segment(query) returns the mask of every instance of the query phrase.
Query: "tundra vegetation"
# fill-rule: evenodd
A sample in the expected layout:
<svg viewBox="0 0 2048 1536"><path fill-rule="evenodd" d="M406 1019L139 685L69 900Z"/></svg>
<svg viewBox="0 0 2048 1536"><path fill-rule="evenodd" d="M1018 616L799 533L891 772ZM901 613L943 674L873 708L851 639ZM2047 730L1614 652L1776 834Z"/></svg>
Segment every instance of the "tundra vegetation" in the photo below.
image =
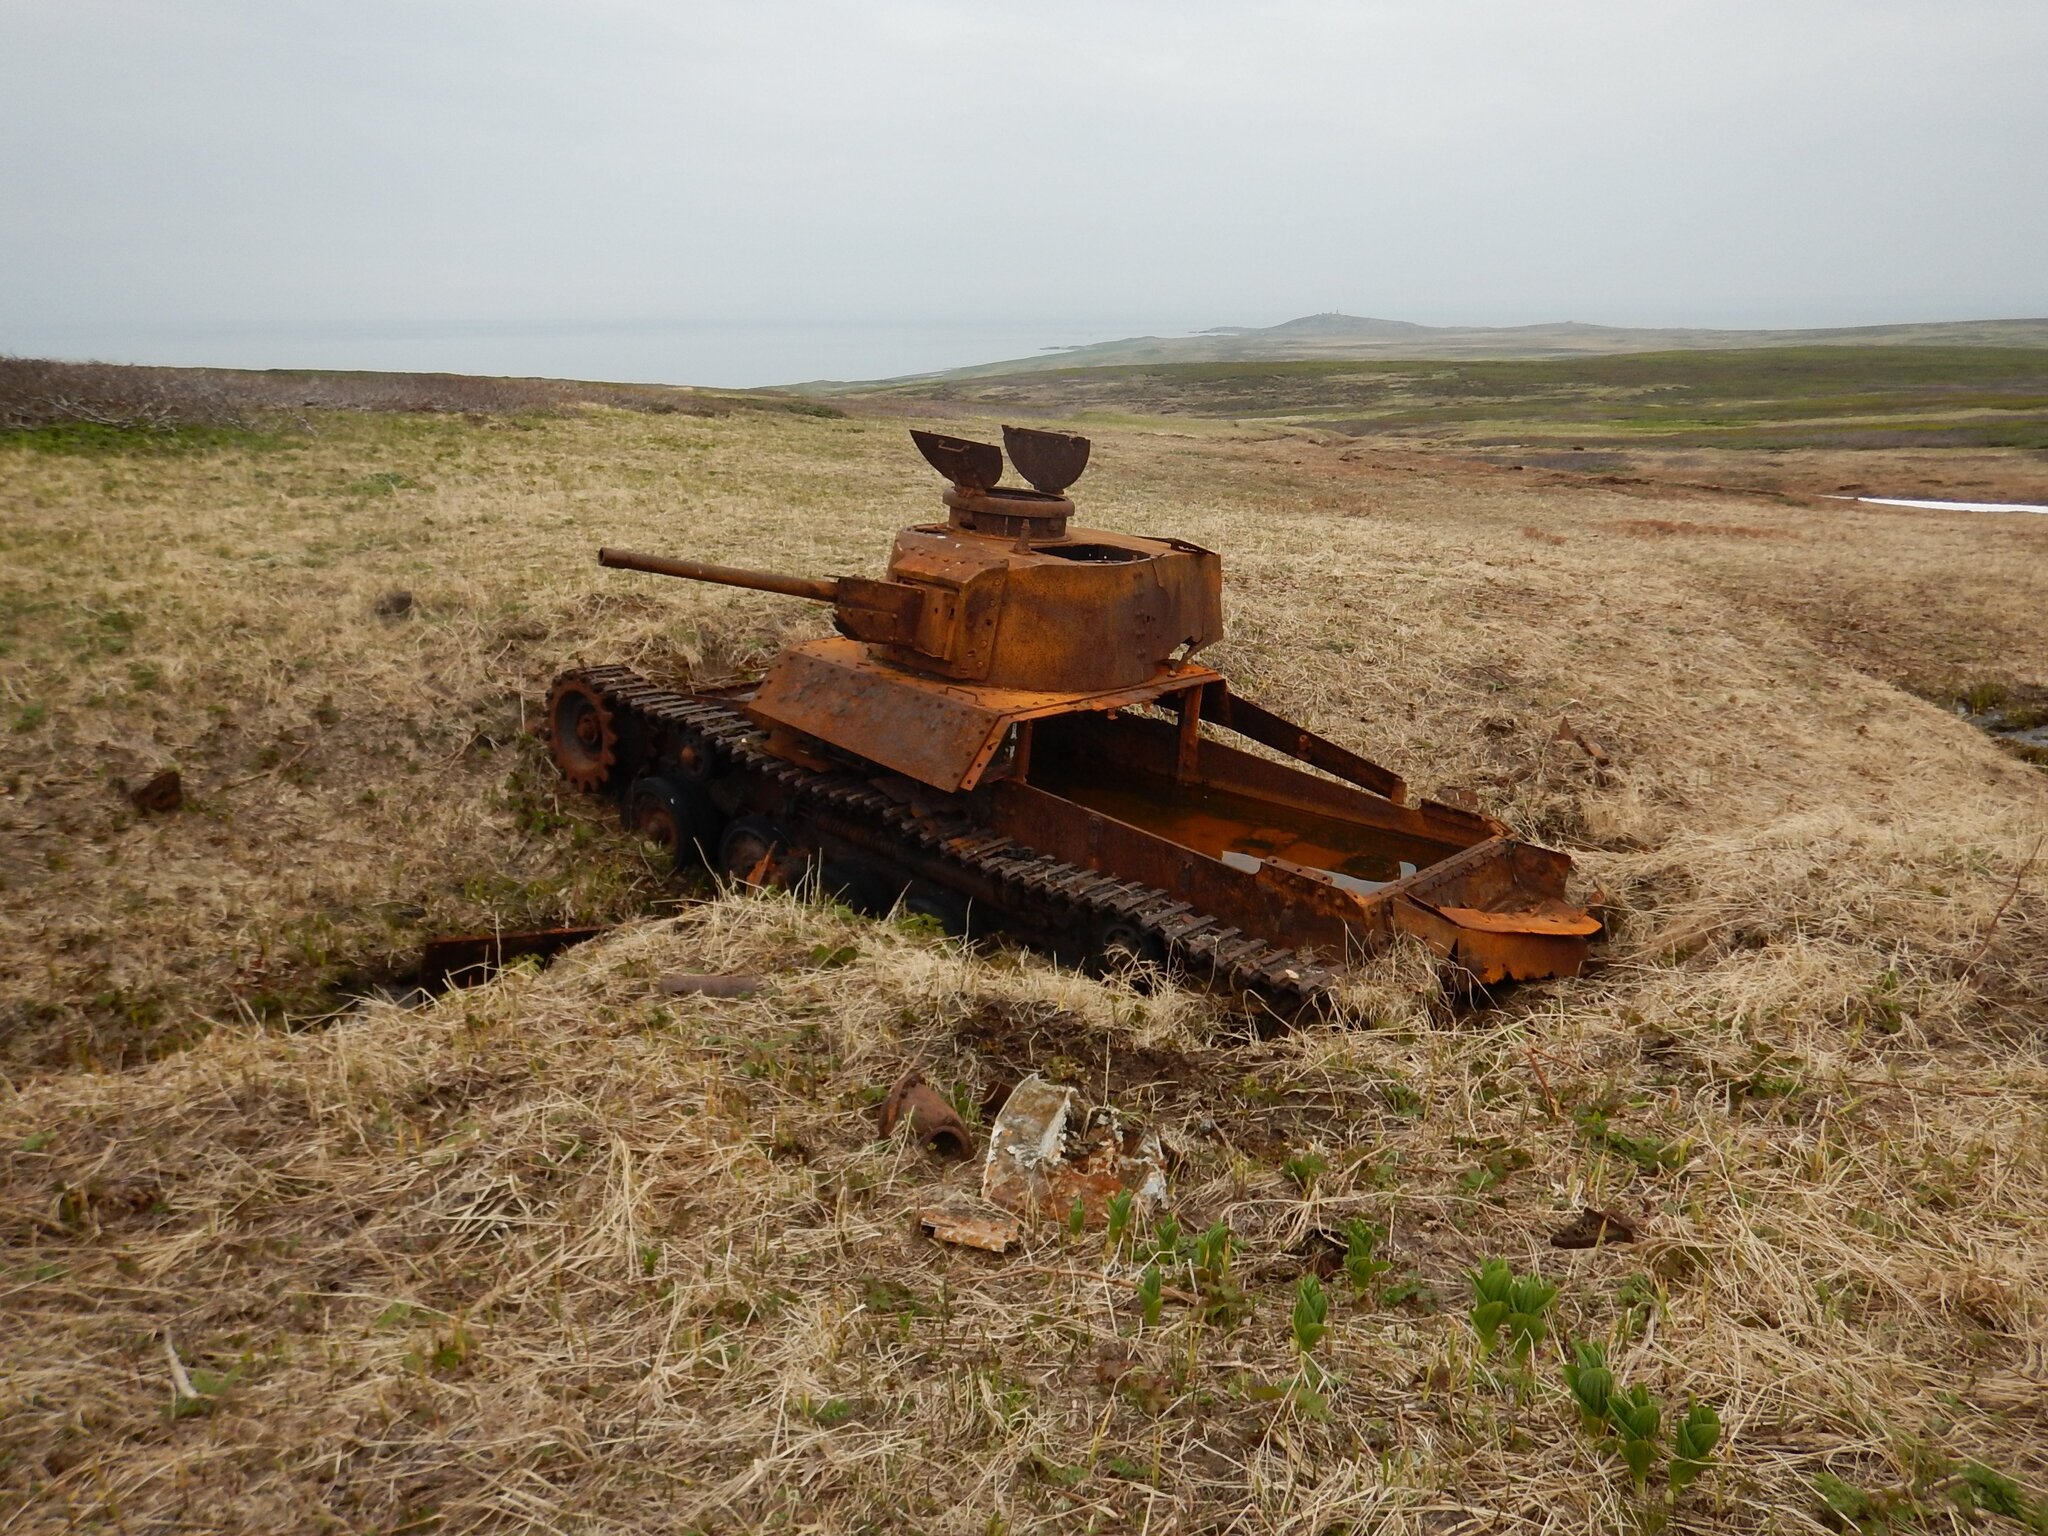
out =
<svg viewBox="0 0 2048 1536"><path fill-rule="evenodd" d="M1230 636L1210 657L1247 692L1401 771L1424 793L1466 789L1521 835L1569 849L1612 927L1601 964L1577 980L1461 997L1424 953L1397 949L1357 971L1339 1017L1267 1038L1198 989L1091 982L1031 956L793 899L676 887L598 804L562 791L527 727L560 666L616 659L673 681L732 676L825 622L807 604L599 571L598 542L819 573L877 571L892 531L938 505L889 401L318 381L97 379L98 404L53 421L11 363L13 428L0 436L0 1522L7 1530L1276 1529L2048 1530L2048 776L1965 718L2048 691L2048 519L1870 508L1689 470L1591 474L1463 441L1186 413L1098 419L1083 519L1221 549ZM915 1217L977 1176L874 1129L879 1096L911 1064L981 1128L1008 1085L1036 1070L1160 1127L1172 1156L1167 1208L1040 1224L1001 1257L929 1242ZM411 1009L376 996L430 933L616 921L598 942ZM2040 485L2038 450L1941 448L1951 480ZM1779 467L1841 484L1915 461L1839 447ZM660 996L672 971L759 974L751 996ZM1633 1241L1551 1248L1586 1208L1624 1218ZM183 808L144 814L123 794L167 767L183 775ZM959 403L943 429L991 433Z"/></svg>

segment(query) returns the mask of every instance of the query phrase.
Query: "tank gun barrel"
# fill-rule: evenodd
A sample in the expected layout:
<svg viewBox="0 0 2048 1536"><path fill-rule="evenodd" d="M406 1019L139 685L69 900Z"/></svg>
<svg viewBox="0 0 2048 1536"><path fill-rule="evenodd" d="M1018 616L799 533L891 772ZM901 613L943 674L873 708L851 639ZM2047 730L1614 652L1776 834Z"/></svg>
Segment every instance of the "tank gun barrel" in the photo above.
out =
<svg viewBox="0 0 2048 1536"><path fill-rule="evenodd" d="M600 565L769 592L827 603L837 603L841 596L841 582L835 579L811 578L601 547L598 558Z"/></svg>

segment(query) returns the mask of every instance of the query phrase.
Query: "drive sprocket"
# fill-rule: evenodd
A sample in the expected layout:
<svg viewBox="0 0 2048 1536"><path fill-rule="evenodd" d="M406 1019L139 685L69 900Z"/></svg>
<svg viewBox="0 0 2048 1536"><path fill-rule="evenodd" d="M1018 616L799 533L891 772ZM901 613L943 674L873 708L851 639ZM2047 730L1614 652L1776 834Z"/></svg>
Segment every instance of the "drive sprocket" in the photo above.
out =
<svg viewBox="0 0 2048 1536"><path fill-rule="evenodd" d="M583 792L598 792L607 787L616 764L619 739L614 715L598 688L580 676L566 675L556 681L548 701L548 737L551 753L566 779Z"/></svg>

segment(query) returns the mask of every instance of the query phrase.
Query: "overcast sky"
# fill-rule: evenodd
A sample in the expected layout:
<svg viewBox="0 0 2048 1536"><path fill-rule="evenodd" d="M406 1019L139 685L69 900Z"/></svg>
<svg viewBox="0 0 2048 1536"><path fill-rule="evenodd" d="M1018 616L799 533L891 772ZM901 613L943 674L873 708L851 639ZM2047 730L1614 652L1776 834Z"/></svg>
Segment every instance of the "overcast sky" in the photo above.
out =
<svg viewBox="0 0 2048 1536"><path fill-rule="evenodd" d="M0 0L0 343L61 327L284 326L610 321L1264 324L1323 309L1442 323L1820 324L2048 314L2048 3L2038 0L1288 3L1022 3L578 0Z"/></svg>

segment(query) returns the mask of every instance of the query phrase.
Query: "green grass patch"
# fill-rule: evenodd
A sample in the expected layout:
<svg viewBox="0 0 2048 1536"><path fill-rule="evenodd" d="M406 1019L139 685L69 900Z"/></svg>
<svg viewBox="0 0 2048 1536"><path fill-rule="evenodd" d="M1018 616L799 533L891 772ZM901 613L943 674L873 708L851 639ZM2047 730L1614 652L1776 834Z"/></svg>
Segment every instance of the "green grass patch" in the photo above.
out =
<svg viewBox="0 0 2048 1536"><path fill-rule="evenodd" d="M274 451L295 446L294 437L284 432L225 426L186 426L108 425L93 423L63 423L27 428L0 430L0 447L14 447L36 453L76 456L181 456L228 450Z"/></svg>

